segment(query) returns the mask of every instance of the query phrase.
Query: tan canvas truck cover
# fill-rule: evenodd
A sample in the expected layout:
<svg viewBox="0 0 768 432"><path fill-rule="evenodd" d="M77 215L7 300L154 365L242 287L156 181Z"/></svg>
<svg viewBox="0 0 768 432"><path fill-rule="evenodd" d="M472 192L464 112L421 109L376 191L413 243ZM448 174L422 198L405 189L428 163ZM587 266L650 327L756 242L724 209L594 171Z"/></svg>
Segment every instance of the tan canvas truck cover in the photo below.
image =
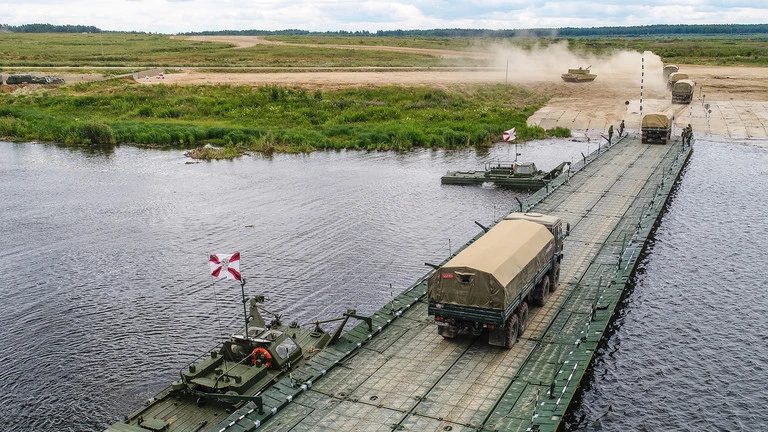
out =
<svg viewBox="0 0 768 432"><path fill-rule="evenodd" d="M692 92L694 88L695 84L692 80L684 79L683 80L679 80L674 83L672 90L673 93L682 93L687 94Z"/></svg>
<svg viewBox="0 0 768 432"><path fill-rule="evenodd" d="M689 78L687 74L679 72L674 72L669 75L669 81L674 83L680 80L687 79Z"/></svg>
<svg viewBox="0 0 768 432"><path fill-rule="evenodd" d="M642 122L642 127L663 128L668 128L670 124L670 120L666 113L649 113L643 117Z"/></svg>
<svg viewBox="0 0 768 432"><path fill-rule="evenodd" d="M554 246L554 237L544 225L524 220L502 220L485 234L449 261L428 278L428 296L430 301L472 307L492 309L504 309L515 300L525 286L552 257Z"/></svg>

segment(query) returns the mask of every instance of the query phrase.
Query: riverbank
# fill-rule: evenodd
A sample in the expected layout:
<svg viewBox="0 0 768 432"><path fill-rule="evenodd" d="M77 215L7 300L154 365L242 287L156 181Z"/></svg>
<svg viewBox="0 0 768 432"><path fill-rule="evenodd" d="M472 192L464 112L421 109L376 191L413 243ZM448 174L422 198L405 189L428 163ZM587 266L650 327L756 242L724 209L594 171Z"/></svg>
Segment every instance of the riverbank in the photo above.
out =
<svg viewBox="0 0 768 432"><path fill-rule="evenodd" d="M233 158L251 152L267 153L280 152L289 153L310 152L320 149L406 150L416 147L439 148L487 147L502 140L502 131L516 126L519 140L539 139L551 136L569 136L569 131L557 128L547 131L538 126L528 126L525 121L548 100L545 94L514 86L491 85L459 86L448 89L425 87L383 86L372 88L310 91L303 87L210 85L142 85L129 78L1 94L0 135L13 140L53 142L75 146L148 145L191 149L190 156L201 159Z"/></svg>

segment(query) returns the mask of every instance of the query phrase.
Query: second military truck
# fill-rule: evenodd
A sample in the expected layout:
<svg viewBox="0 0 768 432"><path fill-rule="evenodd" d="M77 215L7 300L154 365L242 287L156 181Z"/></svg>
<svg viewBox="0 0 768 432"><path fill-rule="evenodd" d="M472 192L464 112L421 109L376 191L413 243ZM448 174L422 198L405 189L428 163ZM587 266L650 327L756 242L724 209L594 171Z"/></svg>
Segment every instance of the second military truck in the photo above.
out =
<svg viewBox="0 0 768 432"><path fill-rule="evenodd" d="M693 97L695 84L694 81L687 79L683 79L675 82L672 87L671 91L672 95L671 103L678 103L687 104L691 103Z"/></svg>
<svg viewBox="0 0 768 432"><path fill-rule="evenodd" d="M428 279L428 314L435 316L439 334L446 338L453 338L462 331L478 336L487 330L489 344L509 348L513 346L526 327L529 303L540 307L547 301L550 291L555 291L558 285L564 237L567 233L560 218L536 213L512 213L434 272Z"/></svg>

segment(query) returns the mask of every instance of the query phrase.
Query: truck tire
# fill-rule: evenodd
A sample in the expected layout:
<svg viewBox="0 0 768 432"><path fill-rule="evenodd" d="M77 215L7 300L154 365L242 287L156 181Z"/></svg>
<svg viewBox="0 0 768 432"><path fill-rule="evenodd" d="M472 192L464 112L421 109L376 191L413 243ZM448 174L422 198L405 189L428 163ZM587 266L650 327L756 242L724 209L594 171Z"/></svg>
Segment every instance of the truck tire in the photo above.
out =
<svg viewBox="0 0 768 432"><path fill-rule="evenodd" d="M457 333L453 330L445 327L438 326L438 334L444 338L447 339L451 339L455 337Z"/></svg>
<svg viewBox="0 0 768 432"><path fill-rule="evenodd" d="M522 336L524 332L527 327L528 311L528 306L527 302L523 301L517 309L515 313L518 317L518 336Z"/></svg>
<svg viewBox="0 0 768 432"><path fill-rule="evenodd" d="M516 343L519 331L519 326L518 315L513 313L509 317L506 322L504 332L504 348L509 349Z"/></svg>
<svg viewBox="0 0 768 432"><path fill-rule="evenodd" d="M550 285L549 276L544 276L534 289L532 294L533 300L534 305L539 306L544 306L548 298L550 290Z"/></svg>
<svg viewBox="0 0 768 432"><path fill-rule="evenodd" d="M560 264L558 261L554 266L551 275L552 280L550 286L550 292L554 292L558 289L560 273Z"/></svg>

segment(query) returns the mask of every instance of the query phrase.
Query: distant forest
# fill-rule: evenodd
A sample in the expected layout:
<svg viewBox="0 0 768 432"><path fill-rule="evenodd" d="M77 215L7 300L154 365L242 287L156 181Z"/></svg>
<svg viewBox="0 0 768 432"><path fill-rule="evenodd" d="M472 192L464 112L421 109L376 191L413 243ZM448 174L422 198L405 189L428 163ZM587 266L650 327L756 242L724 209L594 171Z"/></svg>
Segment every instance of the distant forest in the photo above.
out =
<svg viewBox="0 0 768 432"><path fill-rule="evenodd" d="M602 36L627 37L707 35L735 35L768 34L768 24L723 24L701 25L660 25L641 26L573 28L575 27L557 28L492 30L484 29L457 29L405 30L351 31L337 31L317 32L295 29L274 31L260 30L227 30L180 33L184 35L279 35L348 36L423 37L459 37L482 38L541 37L589 37ZM0 23L0 32L34 33L137 33L135 32L118 32L102 30L94 26L74 25L28 24L15 26Z"/></svg>
<svg viewBox="0 0 768 432"><path fill-rule="evenodd" d="M182 33L186 35L281 35L380 36L394 37L403 36L432 37L506 38L517 37L581 37L608 36L631 37L690 35L729 35L768 34L768 24L724 24L722 25L659 25L616 27L567 28L490 30L484 29L443 29L421 30L380 30L375 32L363 31L353 31L313 32L295 29L276 31L253 30L196 32Z"/></svg>
<svg viewBox="0 0 768 432"><path fill-rule="evenodd" d="M0 27L0 32L27 33L100 33L103 31L94 26L72 25L33 24L28 24L17 26L10 26L6 24L2 24Z"/></svg>

